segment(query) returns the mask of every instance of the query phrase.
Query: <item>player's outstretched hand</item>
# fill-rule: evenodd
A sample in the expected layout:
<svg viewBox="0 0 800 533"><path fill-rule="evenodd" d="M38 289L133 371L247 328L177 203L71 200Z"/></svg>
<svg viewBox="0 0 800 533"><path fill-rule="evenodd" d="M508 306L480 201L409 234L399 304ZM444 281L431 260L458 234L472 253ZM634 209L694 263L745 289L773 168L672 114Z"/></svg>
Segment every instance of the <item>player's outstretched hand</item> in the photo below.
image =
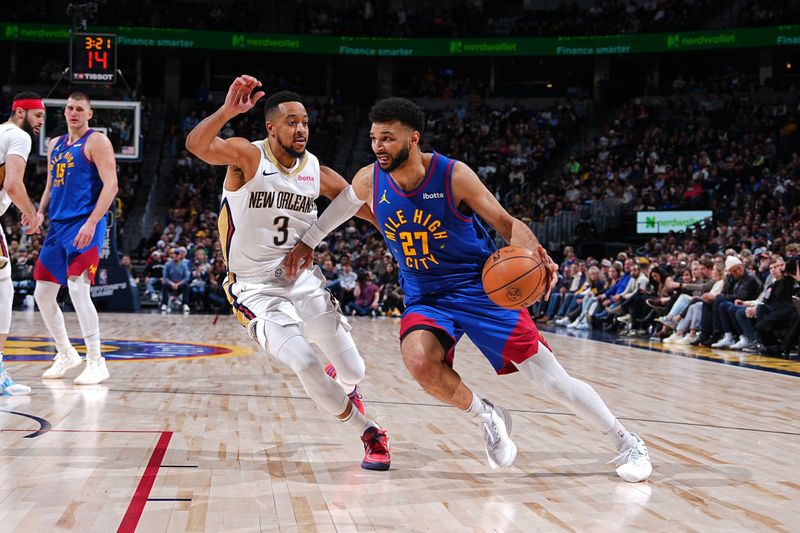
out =
<svg viewBox="0 0 800 533"><path fill-rule="evenodd" d="M540 257L540 258L549 271L549 286L544 296L544 300L548 302L550 294L558 281L558 274L559 266L552 260L547 252L541 244L539 244L536 251Z"/></svg>
<svg viewBox="0 0 800 533"><path fill-rule="evenodd" d="M313 263L313 250L308 245L299 240L287 255L284 261L284 268L289 280L294 280L302 268L309 269Z"/></svg>
<svg viewBox="0 0 800 533"><path fill-rule="evenodd" d="M254 107L258 100L265 95L265 91L252 92L257 88L262 86L261 82L254 77L244 74L236 78L231 85L226 96L223 106L232 114L238 114L245 113Z"/></svg>
<svg viewBox="0 0 800 533"><path fill-rule="evenodd" d="M87 246L91 243L95 233L96 224L88 219L80 229L73 242L73 246L77 249L80 250Z"/></svg>

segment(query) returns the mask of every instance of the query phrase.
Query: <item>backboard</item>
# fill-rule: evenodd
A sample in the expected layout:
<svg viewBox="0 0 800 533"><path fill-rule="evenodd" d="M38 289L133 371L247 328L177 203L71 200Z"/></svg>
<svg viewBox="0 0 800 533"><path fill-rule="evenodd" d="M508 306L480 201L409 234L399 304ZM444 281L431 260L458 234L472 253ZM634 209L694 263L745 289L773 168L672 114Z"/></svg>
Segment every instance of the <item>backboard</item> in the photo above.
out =
<svg viewBox="0 0 800 533"><path fill-rule="evenodd" d="M141 160L141 102L102 100L92 100L93 117L88 125L93 128L107 135L112 142L117 160L126 161L136 161ZM40 131L39 142L39 155L46 156L48 143L51 138L65 134L68 130L63 112L66 103L65 99L44 99L47 113L44 126Z"/></svg>

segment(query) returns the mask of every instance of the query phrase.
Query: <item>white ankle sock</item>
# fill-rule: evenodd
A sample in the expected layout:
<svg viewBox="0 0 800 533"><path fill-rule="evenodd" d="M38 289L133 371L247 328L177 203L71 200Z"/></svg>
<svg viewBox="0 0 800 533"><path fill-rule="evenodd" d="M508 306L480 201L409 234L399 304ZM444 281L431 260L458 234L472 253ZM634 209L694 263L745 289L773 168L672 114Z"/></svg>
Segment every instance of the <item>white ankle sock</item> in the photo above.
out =
<svg viewBox="0 0 800 533"><path fill-rule="evenodd" d="M368 428L373 427L381 428L379 425L362 415L358 409L351 402L351 411L347 418L340 420L345 424L358 430L359 434L363 434Z"/></svg>
<svg viewBox="0 0 800 533"><path fill-rule="evenodd" d="M636 441L635 437L624 428L618 419L615 419L615 424L610 430L604 433L605 434L610 436L617 450L621 451L633 445Z"/></svg>
<svg viewBox="0 0 800 533"><path fill-rule="evenodd" d="M469 408L465 412L471 415L471 417L476 418L482 414L487 414L492 411L492 407L485 402L481 399L473 392L473 396L471 404Z"/></svg>
<svg viewBox="0 0 800 533"><path fill-rule="evenodd" d="M85 338L86 351L87 359L92 360L99 360L101 357L100 345L101 343L99 333L95 333Z"/></svg>

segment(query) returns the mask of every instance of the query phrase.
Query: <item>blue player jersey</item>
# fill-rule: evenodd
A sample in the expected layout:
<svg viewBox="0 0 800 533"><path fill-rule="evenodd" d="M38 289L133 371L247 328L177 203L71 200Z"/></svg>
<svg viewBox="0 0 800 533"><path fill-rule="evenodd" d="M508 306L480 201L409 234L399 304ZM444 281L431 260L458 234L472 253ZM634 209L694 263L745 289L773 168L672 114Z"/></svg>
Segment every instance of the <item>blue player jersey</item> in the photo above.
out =
<svg viewBox="0 0 800 533"><path fill-rule="evenodd" d="M373 209L380 229L399 267L399 279L405 293L407 303L429 294L446 292L480 282L480 275L486 260L496 247L475 215L469 216L462 214L453 202L452 175L455 161L433 151L426 175L418 187L410 191L403 191L388 172L384 172L375 162L373 180Z"/></svg>
<svg viewBox="0 0 800 533"><path fill-rule="evenodd" d="M50 198L48 212L50 219L56 221L65 221L88 216L95 207L102 188L102 183L96 165L85 156L85 145L89 137L95 130L89 129L82 137L72 144L68 144L68 135L64 135L58 139L53 147L49 163L48 177L51 181Z"/></svg>

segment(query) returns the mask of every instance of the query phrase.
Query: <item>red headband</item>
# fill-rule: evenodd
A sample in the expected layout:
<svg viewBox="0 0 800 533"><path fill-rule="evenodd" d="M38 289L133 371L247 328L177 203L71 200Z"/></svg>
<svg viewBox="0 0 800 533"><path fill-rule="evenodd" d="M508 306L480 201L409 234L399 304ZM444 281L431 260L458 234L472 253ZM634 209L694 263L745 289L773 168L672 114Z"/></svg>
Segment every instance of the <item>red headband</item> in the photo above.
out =
<svg viewBox="0 0 800 533"><path fill-rule="evenodd" d="M44 104L42 99L31 98L29 99L23 99L15 100L12 105L12 111L21 108L25 110L29 110L40 109L44 110L45 108Z"/></svg>

